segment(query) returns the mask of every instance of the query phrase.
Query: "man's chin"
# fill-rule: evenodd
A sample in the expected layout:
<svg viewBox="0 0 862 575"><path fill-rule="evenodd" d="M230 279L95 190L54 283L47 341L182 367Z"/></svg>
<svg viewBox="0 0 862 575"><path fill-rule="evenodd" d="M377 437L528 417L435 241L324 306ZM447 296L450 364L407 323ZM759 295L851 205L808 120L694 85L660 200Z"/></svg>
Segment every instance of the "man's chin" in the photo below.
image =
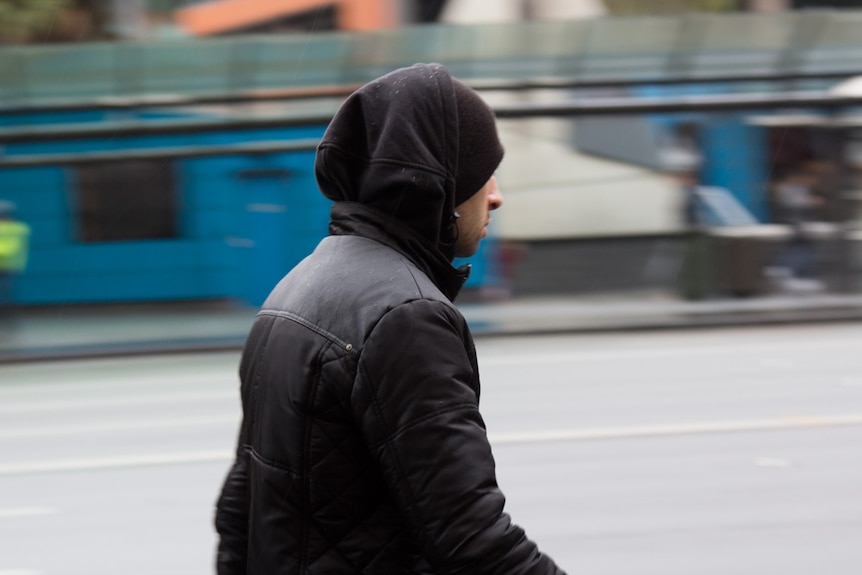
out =
<svg viewBox="0 0 862 575"><path fill-rule="evenodd" d="M468 247L462 247L456 250L455 257L460 258L468 258L474 255L478 252L478 243L474 246Z"/></svg>

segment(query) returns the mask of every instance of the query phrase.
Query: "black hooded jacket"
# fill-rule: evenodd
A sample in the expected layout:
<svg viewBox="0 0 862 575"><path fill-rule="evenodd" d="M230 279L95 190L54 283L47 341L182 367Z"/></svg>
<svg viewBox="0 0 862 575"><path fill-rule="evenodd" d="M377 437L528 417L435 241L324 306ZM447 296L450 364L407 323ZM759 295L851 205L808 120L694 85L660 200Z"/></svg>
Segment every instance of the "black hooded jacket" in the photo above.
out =
<svg viewBox="0 0 862 575"><path fill-rule="evenodd" d="M503 512L504 498L496 483L494 462L479 408L479 377L473 342L465 320L452 303L466 277L467 270L452 268L452 210L458 128L451 76L437 65L417 65L390 74L360 89L345 101L319 144L315 170L322 193L334 201L329 236L278 284L261 309L249 335L240 366L243 417L236 455L217 504L216 526L220 536L216 563L220 574L405 574L409 573L518 574L562 573Z"/></svg>

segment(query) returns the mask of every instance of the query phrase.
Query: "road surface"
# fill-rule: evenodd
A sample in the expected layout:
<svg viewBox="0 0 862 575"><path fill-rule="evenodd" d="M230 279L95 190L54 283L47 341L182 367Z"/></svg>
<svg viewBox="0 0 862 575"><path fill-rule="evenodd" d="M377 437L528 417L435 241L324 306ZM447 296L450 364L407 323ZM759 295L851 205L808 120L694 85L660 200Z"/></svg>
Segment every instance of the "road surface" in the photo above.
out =
<svg viewBox="0 0 862 575"><path fill-rule="evenodd" d="M859 575L862 564L862 324L483 339L477 342L483 383L482 406L497 460L498 476L514 520L571 574L634 575L820 574ZM213 572L213 504L232 454L239 415L236 353L218 353L0 366L0 575L204 574Z"/></svg>

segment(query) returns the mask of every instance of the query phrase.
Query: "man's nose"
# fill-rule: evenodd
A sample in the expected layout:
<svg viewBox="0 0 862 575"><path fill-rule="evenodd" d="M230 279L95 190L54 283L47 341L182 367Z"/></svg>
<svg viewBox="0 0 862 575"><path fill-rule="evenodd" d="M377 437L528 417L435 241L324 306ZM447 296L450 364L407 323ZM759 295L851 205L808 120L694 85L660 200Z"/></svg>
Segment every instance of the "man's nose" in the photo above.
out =
<svg viewBox="0 0 862 575"><path fill-rule="evenodd" d="M488 196L489 210L495 210L499 208L503 205L504 200L502 194L498 185L495 176Z"/></svg>

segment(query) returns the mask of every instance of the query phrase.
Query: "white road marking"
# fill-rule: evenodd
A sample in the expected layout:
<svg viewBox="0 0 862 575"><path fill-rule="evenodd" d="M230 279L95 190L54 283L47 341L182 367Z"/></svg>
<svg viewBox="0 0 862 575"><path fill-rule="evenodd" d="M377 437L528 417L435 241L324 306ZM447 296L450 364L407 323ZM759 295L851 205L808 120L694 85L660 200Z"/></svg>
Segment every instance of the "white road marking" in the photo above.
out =
<svg viewBox="0 0 862 575"><path fill-rule="evenodd" d="M56 472L102 470L135 467L198 463L219 462L232 460L234 454L233 450L207 450L191 452L150 454L130 456L70 459L60 459L0 465L0 476Z"/></svg>
<svg viewBox="0 0 862 575"><path fill-rule="evenodd" d="M862 414L824 416L803 416L766 419L645 426L615 427L490 434L490 441L496 445L503 445L565 441L580 441L703 434L814 428L862 425ZM0 476L55 472L104 470L133 467L222 462L228 462L234 458L234 450L204 450L191 452L147 454L132 456L47 460L0 465Z"/></svg>
<svg viewBox="0 0 862 575"><path fill-rule="evenodd" d="M133 421L123 421L92 423L56 426L43 426L0 429L0 439L15 439L31 437L62 436L73 434L100 433L104 432L155 429L185 427L200 427L205 426L239 424L240 416L187 417L168 419L160 419Z"/></svg>
<svg viewBox="0 0 862 575"><path fill-rule="evenodd" d="M52 369L46 370L38 369L45 364L0 365L0 373L5 381L0 394L33 391L32 386L37 385L40 392L72 387L80 391L96 391L158 386L170 389L179 385L197 384L206 386L217 385L230 385L239 381L234 363L224 365L224 368L214 367L210 364L196 365L193 370L171 370L171 366L140 366L127 359L128 364L117 368L96 364L82 367L80 363L60 367L52 365Z"/></svg>
<svg viewBox="0 0 862 575"><path fill-rule="evenodd" d="M786 468L791 466L791 462L785 458L773 457L761 457L755 460L754 464L759 467L780 468Z"/></svg>
<svg viewBox="0 0 862 575"><path fill-rule="evenodd" d="M239 401L239 393L238 388L233 390L211 390L192 392L156 394L146 395L125 395L113 397L96 397L49 401L44 401L17 403L8 403L0 406L0 413L14 413L42 411L53 411L69 409L113 407L127 405L140 405L185 402L195 402L208 400L229 399Z"/></svg>
<svg viewBox="0 0 862 575"><path fill-rule="evenodd" d="M590 429L557 430L502 434L489 434L492 443L499 444L541 443L559 441L577 441L611 439L721 433L819 427L828 427L862 425L862 414L851 414L818 417L806 416L751 420L746 420L643 426L594 428Z"/></svg>
<svg viewBox="0 0 862 575"><path fill-rule="evenodd" d="M59 513L57 509L50 507L22 507L20 508L12 508L0 509L0 519L38 516L55 515ZM0 571L0 575L2 575L3 571Z"/></svg>
<svg viewBox="0 0 862 575"><path fill-rule="evenodd" d="M678 345L659 348L643 349L628 349L622 348L606 351L585 352L576 350L568 352L503 355L479 355L479 367L494 366L524 365L554 363L577 363L611 361L616 362L633 359L653 359L710 356L722 356L733 357L739 354L766 354L803 352L809 357L811 351L818 349L834 350L841 348L850 348L854 350L859 347L859 341L845 339L839 340L765 343L761 344L692 346L685 347Z"/></svg>

